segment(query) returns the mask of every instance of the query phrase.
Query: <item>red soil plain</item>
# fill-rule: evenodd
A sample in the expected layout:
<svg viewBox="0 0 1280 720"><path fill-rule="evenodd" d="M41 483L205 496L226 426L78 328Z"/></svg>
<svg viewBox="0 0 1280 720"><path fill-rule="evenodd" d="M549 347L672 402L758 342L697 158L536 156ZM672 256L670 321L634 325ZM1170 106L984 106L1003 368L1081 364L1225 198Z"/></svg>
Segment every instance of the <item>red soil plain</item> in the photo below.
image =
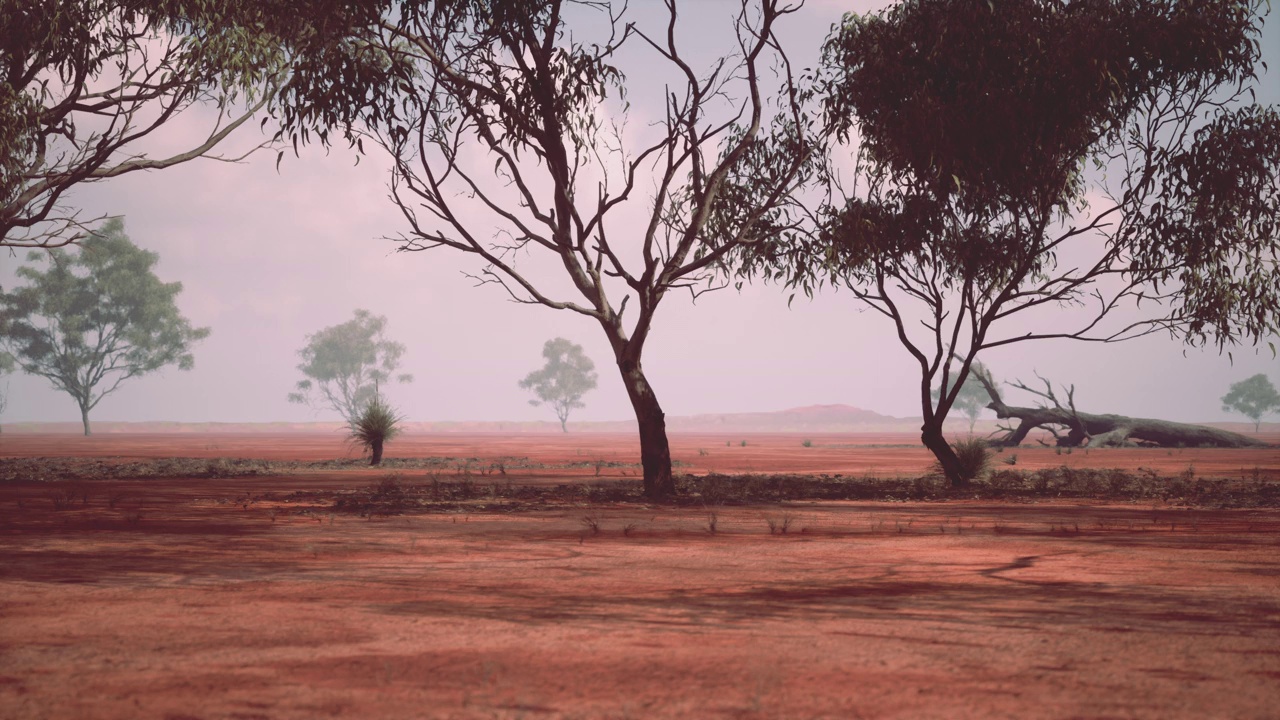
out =
<svg viewBox="0 0 1280 720"><path fill-rule="evenodd" d="M158 718L167 720L348 718L1280 718L1280 510L1191 507L1163 503L1054 499L1029 501L809 502L705 508L596 503L522 512L454 511L362 516L289 494L368 487L395 472L405 486L492 467L518 457L501 482L548 485L636 478L638 449L633 435L439 434L408 435L388 445L388 458L452 458L435 471L342 467L246 477L124 478L79 481L77 502L55 510L51 491L67 482L57 477L19 478L0 483L0 718ZM910 435L688 434L671 438L678 472L921 475L931 462ZM320 460L358 456L338 434L236 434L0 435L0 458L99 458L109 463L173 457ZM1144 449L1074 451L1018 448L1016 468L1123 468L1280 482L1280 450Z"/></svg>

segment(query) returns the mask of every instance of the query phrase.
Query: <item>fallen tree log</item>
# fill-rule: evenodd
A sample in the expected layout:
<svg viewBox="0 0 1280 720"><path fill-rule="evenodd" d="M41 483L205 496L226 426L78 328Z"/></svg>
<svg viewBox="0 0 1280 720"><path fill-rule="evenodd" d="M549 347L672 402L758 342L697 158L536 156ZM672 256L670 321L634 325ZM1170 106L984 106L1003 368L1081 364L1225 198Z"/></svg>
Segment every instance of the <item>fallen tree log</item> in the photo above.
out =
<svg viewBox="0 0 1280 720"><path fill-rule="evenodd" d="M1238 433L1197 425L1146 418L1137 418L1119 415L1082 413L1075 409L1074 387L1067 389L1067 405L1062 404L1049 381L1041 378L1046 387L1043 391L1031 388L1017 381L1011 385L1050 401L1053 406L1023 407L1005 404L988 370L975 368L974 372L992 400L988 405L1001 420L1019 420L1017 427L1003 426L1004 436L988 440L994 446L1016 447L1022 443L1030 432L1038 428L1047 430L1054 436L1058 447L1111 447L1142 444L1164 447L1270 447L1268 443Z"/></svg>

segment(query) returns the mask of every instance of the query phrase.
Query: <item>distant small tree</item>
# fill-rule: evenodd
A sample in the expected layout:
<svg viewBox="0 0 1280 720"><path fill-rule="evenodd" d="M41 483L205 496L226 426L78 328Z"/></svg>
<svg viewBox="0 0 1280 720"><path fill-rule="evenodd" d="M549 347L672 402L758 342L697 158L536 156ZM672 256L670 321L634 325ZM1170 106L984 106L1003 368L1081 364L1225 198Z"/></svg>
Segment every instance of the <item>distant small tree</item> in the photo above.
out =
<svg viewBox="0 0 1280 720"><path fill-rule="evenodd" d="M953 410L958 410L969 419L969 429L972 434L977 418L990 401L986 390L980 381L974 374L970 374L960 389L952 406ZM942 394L940 386L932 389L932 397L936 402ZM974 373L983 371L983 365L975 361L972 369Z"/></svg>
<svg viewBox="0 0 1280 720"><path fill-rule="evenodd" d="M16 367L16 362L12 355L6 352L0 352L0 378L12 372ZM7 408L8 394L8 385L6 381L3 389L0 389L0 415L2 415Z"/></svg>
<svg viewBox="0 0 1280 720"><path fill-rule="evenodd" d="M307 378L296 383L296 391L288 395L289 402L313 405L320 404L334 409L349 423L354 423L379 394L378 387L392 378L405 351L404 345L384 338L387 317L373 315L367 310L357 309L351 321L323 329L308 337L308 344L298 352L304 361L297 367ZM411 374L394 375L397 382L408 384L413 378Z"/></svg>
<svg viewBox="0 0 1280 720"><path fill-rule="evenodd" d="M80 408L85 436L90 435L89 411L125 381L174 364L184 371L194 366L191 344L208 336L209 328L193 328L174 302L183 288L180 282L164 283L152 272L158 255L135 246L125 233L123 220L115 217L81 243L81 249L74 254L61 250L29 253L30 262L48 261L46 272L34 266L20 266L16 274L30 284L7 293L0 292L0 335L24 372L49 379L55 388L71 395Z"/></svg>
<svg viewBox="0 0 1280 720"><path fill-rule="evenodd" d="M1257 433L1262 417L1280 409L1280 394L1267 376L1260 373L1230 386L1228 393L1221 398L1224 411L1240 413L1253 420Z"/></svg>
<svg viewBox="0 0 1280 720"><path fill-rule="evenodd" d="M547 404L553 407L561 423L562 431L567 432L567 420L571 410L585 406L580 399L585 393L596 388L597 380L593 362L584 354L582 347L563 338L558 337L545 342L542 354L547 363L540 369L532 372L519 382L521 388L532 390L537 397L529 401L532 406Z"/></svg>
<svg viewBox="0 0 1280 720"><path fill-rule="evenodd" d="M391 407L387 405L375 387L375 392L359 415L349 421L350 439L370 452L371 460L370 465L379 465L382 459L384 444L401 433L399 425L402 419Z"/></svg>

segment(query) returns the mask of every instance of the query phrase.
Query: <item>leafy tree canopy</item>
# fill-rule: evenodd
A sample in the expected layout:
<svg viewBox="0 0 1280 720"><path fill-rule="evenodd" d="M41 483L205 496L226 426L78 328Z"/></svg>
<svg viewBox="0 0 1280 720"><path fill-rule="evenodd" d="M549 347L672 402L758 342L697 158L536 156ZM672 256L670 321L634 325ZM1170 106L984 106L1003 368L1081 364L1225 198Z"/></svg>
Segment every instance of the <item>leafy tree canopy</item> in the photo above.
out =
<svg viewBox="0 0 1280 720"><path fill-rule="evenodd" d="M386 316L374 316L369 311L357 309L351 321L325 328L308 337L308 344L298 352L303 361L298 368L306 378L297 383L297 391L288 395L290 402L305 404L321 404L339 412L348 423L355 423L372 401L380 395L380 387L390 382L392 378L401 383L412 382L412 374L395 374L405 350L404 345L385 338Z"/></svg>
<svg viewBox="0 0 1280 720"><path fill-rule="evenodd" d="M567 432L567 420L571 411L585 406L581 399L584 394L597 387L597 379L593 362L585 355L582 347L560 337L546 341L541 355L547 360L542 368L528 374L519 384L521 388L532 390L537 398L529 401L531 405L548 404L554 409L561 423L563 431Z"/></svg>
<svg viewBox="0 0 1280 720"><path fill-rule="evenodd" d="M1280 394L1267 376L1261 373L1231 385L1227 394L1221 398L1224 411L1240 413L1253 420L1256 432L1263 417L1280 409Z"/></svg>
<svg viewBox="0 0 1280 720"><path fill-rule="evenodd" d="M161 169L210 155L227 137L273 99L282 83L306 86L312 64L308 58L333 56L339 46L331 29L378 17L384 6L355 0L149 0L124 3L107 0L0 0L0 126L6 130L0 134L0 246L53 247L79 241L101 218L86 219L66 203L66 193L79 184L103 181L133 171ZM205 133L178 152L157 157L148 153L148 137L198 104L220 111Z"/></svg>
<svg viewBox="0 0 1280 720"><path fill-rule="evenodd" d="M815 209L812 230L792 230L744 255L744 270L812 290L827 281L841 285L894 323L900 341L919 364L926 444L942 455L951 454L940 432L978 352L1035 339L1066 338L1108 342L1165 330L1194 344L1260 342L1280 326L1280 112L1248 102L1258 63L1262 0L907 0L879 13L848 16L827 41L818 86L829 134L856 144L854 171L824 176L831 199ZM1009 329L1009 318L1038 309L1054 309L1051 322ZM929 389L936 384L952 390L933 400Z"/></svg>
<svg viewBox="0 0 1280 720"><path fill-rule="evenodd" d="M70 394L80 407L86 436L90 433L88 414L103 398L118 389L124 381L173 365L187 371L195 365L190 345L208 336L209 328L193 328L177 307L176 299L182 290L181 282L164 283L153 273L158 254L136 247L126 235L122 219L114 218L85 240L77 253L60 250L29 253L30 264L19 268L16 275L28 283L9 292L0 292L0 335L24 372L48 379L57 389ZM48 263L44 271L35 264Z"/></svg>

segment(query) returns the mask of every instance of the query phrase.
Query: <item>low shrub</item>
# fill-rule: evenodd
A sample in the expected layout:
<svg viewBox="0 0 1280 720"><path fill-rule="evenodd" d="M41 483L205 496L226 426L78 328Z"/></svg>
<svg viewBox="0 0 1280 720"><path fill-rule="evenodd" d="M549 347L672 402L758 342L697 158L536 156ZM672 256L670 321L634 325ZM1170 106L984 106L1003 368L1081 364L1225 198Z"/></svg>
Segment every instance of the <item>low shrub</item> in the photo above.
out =
<svg viewBox="0 0 1280 720"><path fill-rule="evenodd" d="M951 446L956 455L960 465L960 472L962 479L968 481L976 479L985 474L990 464L991 453L987 442L981 438L970 437L970 438L954 441Z"/></svg>

